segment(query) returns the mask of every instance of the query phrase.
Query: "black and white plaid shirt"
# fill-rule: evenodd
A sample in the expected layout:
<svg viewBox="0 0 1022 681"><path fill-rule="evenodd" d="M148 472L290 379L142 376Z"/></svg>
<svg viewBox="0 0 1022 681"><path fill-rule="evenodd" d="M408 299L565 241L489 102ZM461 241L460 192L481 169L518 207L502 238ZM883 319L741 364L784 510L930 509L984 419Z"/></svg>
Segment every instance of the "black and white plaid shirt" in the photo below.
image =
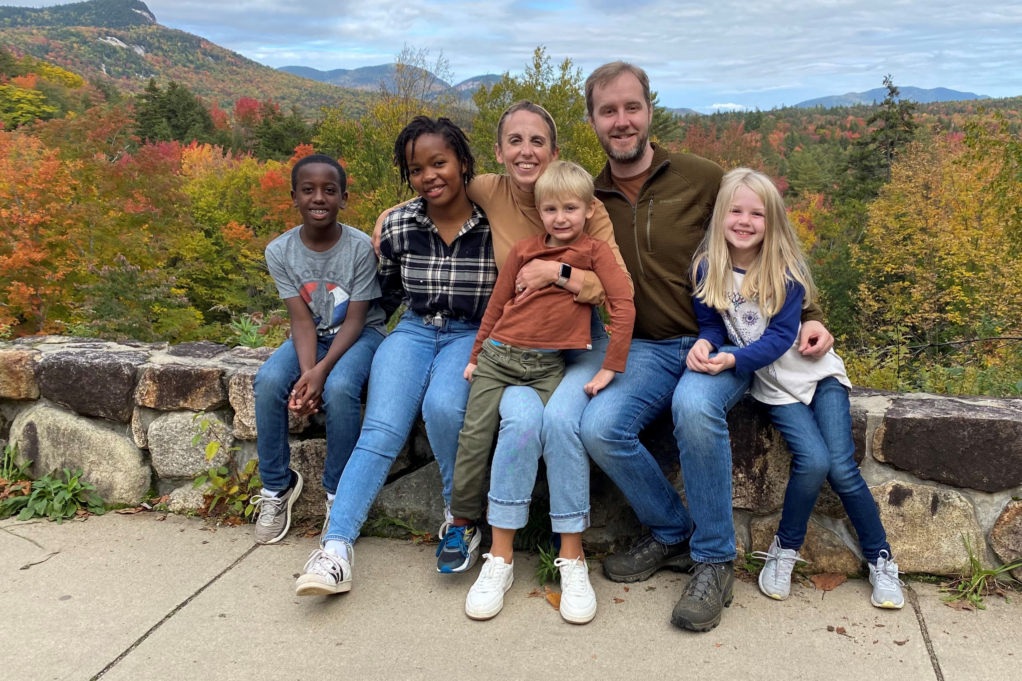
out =
<svg viewBox="0 0 1022 681"><path fill-rule="evenodd" d="M493 253L490 227L484 212L476 205L473 214L449 246L443 240L434 224L427 214L425 200L418 198L390 213L384 222L380 244L380 278L383 308L388 317L404 302L416 314L427 316L437 315L465 322L480 323L498 274Z"/></svg>

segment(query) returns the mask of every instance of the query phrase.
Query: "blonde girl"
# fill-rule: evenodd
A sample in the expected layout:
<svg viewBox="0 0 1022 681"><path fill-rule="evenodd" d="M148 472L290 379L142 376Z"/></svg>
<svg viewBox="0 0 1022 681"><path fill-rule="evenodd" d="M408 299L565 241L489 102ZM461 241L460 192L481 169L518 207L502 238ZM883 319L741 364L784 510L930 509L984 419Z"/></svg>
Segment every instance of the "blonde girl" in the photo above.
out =
<svg viewBox="0 0 1022 681"><path fill-rule="evenodd" d="M701 336L687 356L688 369L713 374L729 369L754 374L751 391L754 398L766 405L772 420L788 444L793 460L779 528L767 552L757 553L766 562L759 578L760 590L778 601L788 597L792 570L798 560L812 510L824 480L829 481L857 532L863 554L869 564L873 606L899 609L905 605L897 570L874 500L855 463L848 392L851 387L841 359L832 350L819 360L802 356L797 347L801 311L817 294L809 268L795 232L787 218L782 197L768 176L744 167L727 173L722 181L710 228L693 262L694 303ZM713 352L728 342L739 348L733 352Z"/></svg>

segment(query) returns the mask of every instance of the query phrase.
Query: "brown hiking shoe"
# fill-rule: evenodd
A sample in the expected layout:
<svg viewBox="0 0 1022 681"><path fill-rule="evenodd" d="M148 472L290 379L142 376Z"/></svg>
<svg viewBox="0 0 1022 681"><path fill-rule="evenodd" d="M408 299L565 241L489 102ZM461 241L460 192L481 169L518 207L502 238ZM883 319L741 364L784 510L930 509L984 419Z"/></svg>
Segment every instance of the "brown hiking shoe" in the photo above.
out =
<svg viewBox="0 0 1022 681"><path fill-rule="evenodd" d="M292 475L289 487L274 497L264 496L254 496L251 502L259 507L259 515L255 525L254 538L257 544L270 544L277 543L285 537L290 527L292 508L303 488L303 478L297 471L291 471Z"/></svg>

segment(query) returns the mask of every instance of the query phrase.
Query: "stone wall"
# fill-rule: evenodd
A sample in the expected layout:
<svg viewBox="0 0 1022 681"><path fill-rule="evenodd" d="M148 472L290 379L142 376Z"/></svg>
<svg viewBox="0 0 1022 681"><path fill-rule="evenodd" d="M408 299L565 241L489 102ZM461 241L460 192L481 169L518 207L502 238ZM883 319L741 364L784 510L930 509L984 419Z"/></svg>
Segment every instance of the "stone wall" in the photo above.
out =
<svg viewBox="0 0 1022 681"><path fill-rule="evenodd" d="M253 377L271 350L228 347L207 342L176 345L110 342L52 336L27 338L0 345L0 439L18 443L22 457L34 461L33 475L65 467L81 467L108 503L136 504L151 487L170 495L173 510L186 511L201 506L201 495L192 489L191 479L205 468L204 440L193 446L195 412L205 411L228 442L240 447L239 464L256 455ZM857 460L878 506L900 566L905 572L955 574L967 564L964 536L987 565L1022 558L1022 400L936 397L856 390L851 401ZM791 456L761 407L746 397L729 415L733 454L733 503L739 549L743 551L765 550L777 528ZM394 465L373 510L375 516L397 518L433 532L443 519L439 472L420 421ZM825 486L811 521L804 550L809 571L860 572L861 558L853 530L836 495ZM617 487L594 465L592 473L592 523L584 538L594 550L620 550L642 531L639 522ZM296 510L306 516L322 515L325 492L320 484L325 450L322 420L292 420L292 465L305 475L306 489ZM684 491L669 414L649 427L641 437L678 491ZM533 505L543 509L547 495L542 467Z"/></svg>

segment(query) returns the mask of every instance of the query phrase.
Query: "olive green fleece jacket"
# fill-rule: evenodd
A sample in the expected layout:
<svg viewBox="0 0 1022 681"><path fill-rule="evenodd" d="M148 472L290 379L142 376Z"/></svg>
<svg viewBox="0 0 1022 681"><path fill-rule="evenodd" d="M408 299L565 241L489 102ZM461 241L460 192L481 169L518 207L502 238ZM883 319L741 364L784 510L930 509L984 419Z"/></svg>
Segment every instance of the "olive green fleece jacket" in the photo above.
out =
<svg viewBox="0 0 1022 681"><path fill-rule="evenodd" d="M655 144L650 174L640 189L635 206L613 184L609 162L595 180L596 193L610 215L617 243L634 285L635 321L633 339L664 340L698 335L699 329L693 309L690 270L692 259L705 234L724 172L716 163L691 154L670 152ZM822 310L814 303L803 311L802 321L823 321Z"/></svg>

